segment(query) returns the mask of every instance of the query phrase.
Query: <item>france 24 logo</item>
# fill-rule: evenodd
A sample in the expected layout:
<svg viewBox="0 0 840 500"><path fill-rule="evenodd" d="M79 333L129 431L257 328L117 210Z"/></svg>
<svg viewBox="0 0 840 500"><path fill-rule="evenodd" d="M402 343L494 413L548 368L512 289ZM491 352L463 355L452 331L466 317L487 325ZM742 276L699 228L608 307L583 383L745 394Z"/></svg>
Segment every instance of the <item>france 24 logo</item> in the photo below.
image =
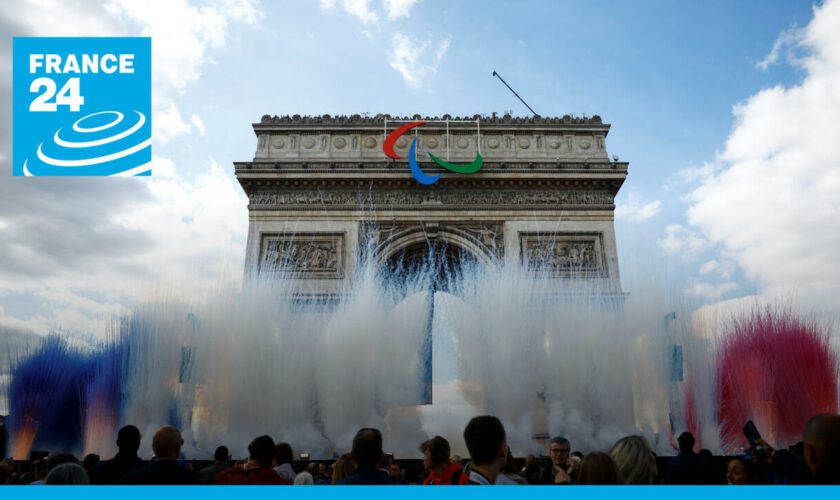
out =
<svg viewBox="0 0 840 500"><path fill-rule="evenodd" d="M151 176L151 39L147 37L86 37L82 38L16 37L13 42L13 175L18 176Z"/></svg>

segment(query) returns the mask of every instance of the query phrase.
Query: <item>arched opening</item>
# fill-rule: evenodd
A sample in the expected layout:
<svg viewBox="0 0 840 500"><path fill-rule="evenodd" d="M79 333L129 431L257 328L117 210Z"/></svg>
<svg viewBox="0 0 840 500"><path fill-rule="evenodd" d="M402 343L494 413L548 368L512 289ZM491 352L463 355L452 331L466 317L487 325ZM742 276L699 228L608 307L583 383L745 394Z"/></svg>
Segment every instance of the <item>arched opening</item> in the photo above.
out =
<svg viewBox="0 0 840 500"><path fill-rule="evenodd" d="M419 279L433 291L451 291L452 285L459 279L463 272L476 266L480 261L473 253L458 245L442 239L416 241L391 252L382 263L381 270L398 279L406 282Z"/></svg>

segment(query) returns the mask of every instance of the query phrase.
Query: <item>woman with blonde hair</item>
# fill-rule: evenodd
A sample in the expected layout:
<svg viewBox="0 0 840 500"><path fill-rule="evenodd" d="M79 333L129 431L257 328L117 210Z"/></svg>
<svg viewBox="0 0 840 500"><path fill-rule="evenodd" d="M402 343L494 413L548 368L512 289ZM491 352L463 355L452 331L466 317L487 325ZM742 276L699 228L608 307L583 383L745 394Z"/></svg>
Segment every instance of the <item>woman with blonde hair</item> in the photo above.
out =
<svg viewBox="0 0 840 500"><path fill-rule="evenodd" d="M356 469L356 465L349 453L345 453L336 461L333 467L332 484L337 484L344 479L352 474Z"/></svg>
<svg viewBox="0 0 840 500"><path fill-rule="evenodd" d="M576 484L585 485L621 485L625 484L620 471L615 462L610 455L602 452L589 452L581 462Z"/></svg>
<svg viewBox="0 0 840 500"><path fill-rule="evenodd" d="M645 438L641 436L628 436L617 441L608 454L614 459L627 485L652 485L657 476L657 467L655 457L650 446Z"/></svg>

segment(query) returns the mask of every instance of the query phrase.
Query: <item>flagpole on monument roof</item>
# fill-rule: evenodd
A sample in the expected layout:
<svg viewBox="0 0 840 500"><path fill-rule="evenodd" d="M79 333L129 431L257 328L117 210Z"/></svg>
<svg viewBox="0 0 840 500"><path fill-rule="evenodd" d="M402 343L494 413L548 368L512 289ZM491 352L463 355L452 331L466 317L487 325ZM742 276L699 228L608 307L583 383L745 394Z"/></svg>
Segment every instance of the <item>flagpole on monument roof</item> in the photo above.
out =
<svg viewBox="0 0 840 500"><path fill-rule="evenodd" d="M495 70L492 72L492 76L496 76L528 109L536 116L541 116L533 110L516 91L513 90L501 76Z"/></svg>

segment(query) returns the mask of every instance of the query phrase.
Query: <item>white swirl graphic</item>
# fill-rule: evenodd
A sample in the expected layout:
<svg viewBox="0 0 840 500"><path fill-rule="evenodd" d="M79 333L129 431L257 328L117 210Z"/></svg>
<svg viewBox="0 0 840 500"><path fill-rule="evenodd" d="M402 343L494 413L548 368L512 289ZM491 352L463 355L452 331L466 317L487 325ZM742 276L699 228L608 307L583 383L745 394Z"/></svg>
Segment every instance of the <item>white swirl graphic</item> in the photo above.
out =
<svg viewBox="0 0 840 500"><path fill-rule="evenodd" d="M45 153L45 141L39 145L36 154L40 164L30 163L28 158L24 161L23 172L25 176L44 175L67 175L63 169L80 169L84 167L106 167L105 173L102 168L92 171L74 170L74 175L103 175L126 176L149 174L151 168L149 160L151 154L143 152L151 147L151 136L139 142L129 140L146 125L146 116L139 111L133 110L136 115L136 122L123 131L104 137L86 141L70 140L61 137L63 128L59 128L53 135L53 145L66 149L71 159L61 157L61 149L56 150L52 145L48 145ZM118 111L100 111L80 118L72 124L72 130L80 134L90 134L106 131L115 127L124 121L125 115ZM103 125L88 127L82 125L85 120L102 115L113 115L114 119ZM114 147L102 148L95 152L89 149L119 142L127 138L130 142L124 146L118 144L114 146L120 150L114 151ZM120 171L107 170L108 167L120 168ZM114 165L107 164L127 159ZM137 153L136 161L130 158ZM71 156L68 151L77 151Z"/></svg>
<svg viewBox="0 0 840 500"><path fill-rule="evenodd" d="M90 114L76 121L73 125L73 130L80 133L92 133L107 129L117 125L123 120L124 116L121 112L113 111L103 111ZM101 126L95 127L83 127L79 124L83 121L92 117L102 115L105 114L114 114L117 118L113 121Z"/></svg>
<svg viewBox="0 0 840 500"><path fill-rule="evenodd" d="M146 119L142 113L135 111L138 115L138 119L137 123L128 129L122 132L106 138L90 141L67 141L60 138L60 133L62 129L58 129L54 136L54 142L60 146L72 148L81 148L92 147L109 143L114 142L131 135L141 128L145 123ZM86 131L92 132L104 130L121 122L123 117L122 113L116 113L119 115L118 119L106 126L87 129L81 128ZM84 119L84 118L74 123L73 130L80 131L77 127L78 123Z"/></svg>
<svg viewBox="0 0 840 500"><path fill-rule="evenodd" d="M62 160L49 157L42 152L43 142L38 148L37 155L40 160L49 165L65 167L80 167L101 164L118 159L123 158L143 149L151 144L151 139L147 139L146 141L116 153L82 160Z"/></svg>

